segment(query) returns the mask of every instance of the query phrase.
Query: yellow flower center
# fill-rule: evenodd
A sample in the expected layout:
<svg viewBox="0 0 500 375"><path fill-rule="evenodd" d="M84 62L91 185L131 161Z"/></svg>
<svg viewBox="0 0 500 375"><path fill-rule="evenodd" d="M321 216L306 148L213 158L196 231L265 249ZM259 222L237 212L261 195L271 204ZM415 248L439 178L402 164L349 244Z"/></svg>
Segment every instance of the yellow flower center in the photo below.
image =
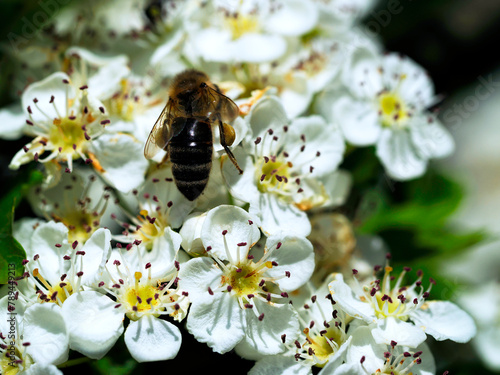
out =
<svg viewBox="0 0 500 375"><path fill-rule="evenodd" d="M256 168L257 178L258 181L257 186L260 192L268 192L274 190L279 190L283 189L285 185L291 177L290 169L292 166L291 162L276 158L272 159L264 158L260 168Z"/></svg>
<svg viewBox="0 0 500 375"><path fill-rule="evenodd" d="M62 281L57 284L53 286L48 283L40 273L38 268L35 268L32 273L33 277L37 278L39 281L47 290L46 297L42 301L39 294L39 299L42 303L45 302L62 304L74 291L73 287L69 281Z"/></svg>
<svg viewBox="0 0 500 375"><path fill-rule="evenodd" d="M120 83L121 90L109 100L105 102L105 105L108 110L110 114L118 116L125 121L131 121L134 119L134 115L140 106L141 101L139 97L134 95L130 95L131 89L130 82L126 79L122 79Z"/></svg>
<svg viewBox="0 0 500 375"><path fill-rule="evenodd" d="M390 127L396 125L403 126L407 121L410 116L405 104L397 94L389 92L384 92L379 97L379 113L381 117L383 126Z"/></svg>
<svg viewBox="0 0 500 375"><path fill-rule="evenodd" d="M231 286L235 294L241 297L246 296L250 294L255 294L259 288L259 284L261 280L259 271L262 270L255 263L251 262L247 262L239 268L233 270L228 274L223 276L222 284L227 284ZM267 267L272 267L269 261Z"/></svg>
<svg viewBox="0 0 500 375"><path fill-rule="evenodd" d="M162 212L157 212L154 217L150 217L147 210L140 210L140 215L136 217L140 223L140 228L135 232L137 239L141 241L145 245L148 250L151 250L155 239L156 238L163 235L166 227L169 227L166 218L160 213Z"/></svg>
<svg viewBox="0 0 500 375"><path fill-rule="evenodd" d="M58 217L57 215L53 215L54 220L63 223L68 229L68 241L71 243L75 241L85 243L91 236L99 227L99 223L95 216L90 213L83 211L79 210L75 210L66 214L64 217Z"/></svg>
<svg viewBox="0 0 500 375"><path fill-rule="evenodd" d="M247 33L257 33L260 29L259 23L257 17L252 15L247 15L236 14L232 15L229 15L224 18L224 22L226 27L231 31L232 39L235 40L241 37Z"/></svg>
<svg viewBox="0 0 500 375"><path fill-rule="evenodd" d="M377 318L385 318L390 316L394 316L397 310L401 303L399 299L394 296L389 296L390 300L388 300L386 295L379 291L375 295L379 309L378 307L377 311ZM382 307L387 303L387 308L386 310Z"/></svg>
<svg viewBox="0 0 500 375"><path fill-rule="evenodd" d="M155 307L159 305L160 301L159 296L160 296L160 292L157 287L147 284L142 285L137 281L135 286L128 288L123 297L122 301L127 304L130 310L127 315L130 319L135 320L139 318L135 313L150 311L152 306ZM139 280L142 276L141 272L136 272L136 280ZM159 314L153 314L155 317L159 316Z"/></svg>
<svg viewBox="0 0 500 375"><path fill-rule="evenodd" d="M49 140L56 148L60 149L60 152L66 154L72 154L72 158L76 159L80 157L75 151L77 150L81 151L86 140L85 131L82 127L82 123L80 120L66 117L62 119L57 118L53 120L53 126L51 126L49 133Z"/></svg>
<svg viewBox="0 0 500 375"><path fill-rule="evenodd" d="M295 67L295 69L305 71L309 76L313 76L323 71L326 66L328 61L325 54L316 51L312 51L308 58L300 61Z"/></svg>
<svg viewBox="0 0 500 375"><path fill-rule="evenodd" d="M335 347L339 347L342 342L342 331L336 327L332 326L327 329L326 331L321 334L310 335L310 331L308 328L304 329L304 334L305 332L307 342L304 344L303 348L309 351L310 350L318 360L317 367L323 367L327 363L330 356L335 353Z"/></svg>
<svg viewBox="0 0 500 375"><path fill-rule="evenodd" d="M7 347L4 352L1 356L0 360L0 364L1 374L8 375L15 375L27 369L33 362L30 356L28 354L23 358L17 347L11 344L10 338L6 343ZM16 363L15 364L16 359L22 359L23 363L21 364L22 368Z"/></svg>

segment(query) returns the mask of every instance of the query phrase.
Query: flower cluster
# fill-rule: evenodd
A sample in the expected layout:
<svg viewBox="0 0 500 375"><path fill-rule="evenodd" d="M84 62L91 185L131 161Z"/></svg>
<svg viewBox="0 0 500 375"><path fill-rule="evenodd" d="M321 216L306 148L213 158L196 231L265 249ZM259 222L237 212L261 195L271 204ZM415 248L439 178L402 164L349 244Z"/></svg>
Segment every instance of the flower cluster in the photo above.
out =
<svg viewBox="0 0 500 375"><path fill-rule="evenodd" d="M13 105L0 111L0 137L11 140L26 136L29 140L12 158L9 167L19 171L34 163L43 173L43 181L26 195L36 216L22 218L14 223L14 235L26 252L22 277L14 281L16 293L6 290L0 302L3 312L15 301L15 335L11 337L5 318L0 323L0 372L7 374L62 373L56 366L67 361L69 349L91 359L102 359L122 336L131 357L138 362L173 360L183 348L182 338L189 334L221 355L230 351L256 363L249 374L311 374L315 366L323 375L360 374L435 374L435 362L426 341L428 334L438 340L468 341L476 333L472 319L450 301L429 301L433 280L427 283L419 271L414 282L406 285L406 268L396 277L377 237L360 246L350 218L336 211L347 201L352 184L350 170L341 167L345 156L356 147L375 146L381 167L390 178L401 181L423 176L430 159L448 156L454 149L452 137L429 109L436 101L432 83L425 71L408 57L383 53L378 39L364 30L360 20L374 5L372 0L234 0L92 1L70 3L52 18L50 31L30 42L30 50L16 50L13 57L24 67L15 73L20 97ZM148 135L169 98L167 89L177 74L188 69L203 71L223 94L235 102L240 113L232 123L234 139L227 150L214 122L213 151L208 184L197 200L187 199L177 186L168 153L147 160L143 154ZM230 162L233 153L242 174Z"/></svg>

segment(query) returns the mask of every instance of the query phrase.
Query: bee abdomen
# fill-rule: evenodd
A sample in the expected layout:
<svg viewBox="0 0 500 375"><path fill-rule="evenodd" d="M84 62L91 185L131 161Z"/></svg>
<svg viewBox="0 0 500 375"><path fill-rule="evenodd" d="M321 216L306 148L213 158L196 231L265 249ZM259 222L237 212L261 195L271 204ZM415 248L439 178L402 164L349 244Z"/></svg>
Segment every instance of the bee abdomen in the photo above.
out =
<svg viewBox="0 0 500 375"><path fill-rule="evenodd" d="M193 118L189 118L186 123L185 128L175 137L171 141L169 145L169 153L172 164L172 172L176 185L180 192L190 200L196 199L204 190L208 182L212 163L213 145L211 128L209 123L203 121L199 121Z"/></svg>

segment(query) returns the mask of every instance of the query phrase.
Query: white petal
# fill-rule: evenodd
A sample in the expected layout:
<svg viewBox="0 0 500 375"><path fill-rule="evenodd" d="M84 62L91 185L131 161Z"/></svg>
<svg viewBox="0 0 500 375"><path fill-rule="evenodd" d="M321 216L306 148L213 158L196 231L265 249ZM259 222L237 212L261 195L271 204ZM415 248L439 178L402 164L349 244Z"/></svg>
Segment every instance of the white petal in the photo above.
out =
<svg viewBox="0 0 500 375"><path fill-rule="evenodd" d="M13 223L13 235L16 240L21 244L27 253L28 257L32 254L29 249L31 246L31 239L35 229L40 225L45 223L45 221L38 218L23 217Z"/></svg>
<svg viewBox="0 0 500 375"><path fill-rule="evenodd" d="M100 100L105 100L109 99L117 92L121 89L122 80L131 73L127 65L127 61L126 57L121 59L117 58L110 63L102 67L93 75L88 79L88 89L90 94Z"/></svg>
<svg viewBox="0 0 500 375"><path fill-rule="evenodd" d="M173 270L176 256L180 246L181 239L180 235L169 227L164 229L164 234L155 238L154 240L152 249L147 251L145 247L141 246L136 250L138 251L132 250L124 253L125 262L128 264L130 269L137 270L143 269L146 263L151 263L151 268L150 269L151 275L146 277L151 277L151 279L160 279Z"/></svg>
<svg viewBox="0 0 500 375"><path fill-rule="evenodd" d="M70 265L70 262L62 260L70 246L67 242L68 230L64 224L51 221L47 223L40 225L34 232L31 239L31 246L26 250L28 259L32 262L33 256L40 255L39 261L42 266L40 269L43 277L51 282L58 280L63 273L65 273ZM55 244L60 244L62 247L56 247Z"/></svg>
<svg viewBox="0 0 500 375"><path fill-rule="evenodd" d="M126 55L112 56L104 56L96 54L87 49L80 47L71 47L66 50L66 56L70 57L75 55L84 60L85 62L94 67L102 67L110 64L117 63L126 64L128 59Z"/></svg>
<svg viewBox="0 0 500 375"><path fill-rule="evenodd" d="M374 340L370 332L370 327L363 326L355 329L352 334L353 338L351 342L351 346L348 350L347 355L347 363L359 363L360 359L364 357L363 367L365 370L357 373L352 371L342 372L338 374L346 374L373 373L380 369L385 361L384 353L389 350L389 346L384 344L377 344ZM418 373L424 375L435 375L435 366L434 359L427 345L424 343L415 348L409 348L403 345L398 342L393 353L395 357L406 351L413 353L421 351L420 357L422 361L418 366ZM410 364L414 358L410 357L405 360L405 366Z"/></svg>
<svg viewBox="0 0 500 375"><path fill-rule="evenodd" d="M283 291L292 291L298 288L308 281L312 274L315 266L314 259L314 254L312 245L310 241L303 237L298 237L290 235L285 235L280 234L270 236L266 243L266 248L274 248L267 259L271 261L275 261L278 265L266 270L265 275L272 277L282 277L286 271L290 272L290 277L282 278L276 281ZM282 244L279 249L275 248L278 243Z"/></svg>
<svg viewBox="0 0 500 375"><path fill-rule="evenodd" d="M368 323L376 322L377 320L373 310L369 304L360 300L354 293L350 287L344 282L341 274L335 274L335 280L329 284L329 289L332 297L347 314L355 318L361 319Z"/></svg>
<svg viewBox="0 0 500 375"><path fill-rule="evenodd" d="M333 373L341 364L345 362L345 359L347 351L350 347L352 339L352 336L349 336L341 345L335 353L328 358L328 362L323 368L325 373L327 374L331 372Z"/></svg>
<svg viewBox="0 0 500 375"><path fill-rule="evenodd" d="M200 301L208 298L210 301L212 298L208 291L209 286L213 290L220 285L222 275L222 271L217 266L212 259L205 257L200 257L198 258L194 258L185 263L180 266L179 275L179 286L180 290L188 292L191 300L196 301Z"/></svg>
<svg viewBox="0 0 500 375"><path fill-rule="evenodd" d="M500 371L500 356L497 355L500 349L500 327L489 327L484 330L479 330L472 342L476 350L476 351L487 367L493 371Z"/></svg>
<svg viewBox="0 0 500 375"><path fill-rule="evenodd" d="M207 28L190 36L189 42L191 42L193 46L193 51L207 61L226 62L231 62L233 59L233 54L231 40L231 36L229 32L224 30L219 30L212 28Z"/></svg>
<svg viewBox="0 0 500 375"><path fill-rule="evenodd" d="M30 106L32 113L32 118L34 122L41 121L51 121L55 118L59 118L59 114L64 117L66 114L66 105L67 107L66 94L70 99L75 96L74 88L69 84L65 84L63 80L70 81L69 76L62 72L55 72L41 81L31 84L24 92L22 96L22 108L28 116L28 106ZM53 104L50 103L52 95L54 97ZM35 105L34 100L38 100Z"/></svg>
<svg viewBox="0 0 500 375"><path fill-rule="evenodd" d="M287 340L294 340L298 335L300 329L297 312L289 304L281 305L276 305L255 300L255 305L253 309L257 308L258 314L264 314L263 319L259 319L254 312L250 308L245 310L247 324L246 333L244 340L261 354L270 355L281 353L286 349L282 342L281 336L285 333Z"/></svg>
<svg viewBox="0 0 500 375"><path fill-rule="evenodd" d="M136 361L141 362L159 361L172 359L176 357L181 345L182 338L180 330L174 325L164 320L148 315L146 315L136 321L131 321L125 332L124 339L127 347L131 355Z"/></svg>
<svg viewBox="0 0 500 375"><path fill-rule="evenodd" d="M144 158L143 151L143 144L139 142L129 135L125 134L104 134L92 142L92 148L103 170L102 174L103 178L120 191L126 193L138 187L143 183L146 170L148 166L148 161Z"/></svg>
<svg viewBox="0 0 500 375"><path fill-rule="evenodd" d="M261 228L266 235L270 235L276 233L284 231L301 236L308 236L311 230L311 226L307 214L296 207L292 204L285 203L280 198L273 194L261 194L259 198L259 204L258 206L251 204L249 211L255 215L259 215L261 222Z"/></svg>
<svg viewBox="0 0 500 375"><path fill-rule="evenodd" d="M0 109L0 138L7 140L15 140L20 138L23 134L24 129L27 127L26 121L26 116L20 104L16 104L8 106L4 108Z"/></svg>
<svg viewBox="0 0 500 375"><path fill-rule="evenodd" d="M416 149L411 140L411 136L407 130L398 130L384 129L377 144L376 154L384 166L389 176L397 180L403 181L419 177L425 173L427 165L427 160L420 157Z"/></svg>
<svg viewBox="0 0 500 375"><path fill-rule="evenodd" d="M184 35L184 31L174 29L169 32L162 41L162 44L158 46L151 56L149 61L152 66L158 65L162 65L165 59L167 59L172 55L172 51L179 43Z"/></svg>
<svg viewBox="0 0 500 375"><path fill-rule="evenodd" d="M440 341L448 339L460 343L467 343L476 333L476 327L472 318L465 312L452 302L446 301L429 301L421 308L412 312L411 317L415 324L437 340Z"/></svg>
<svg viewBox="0 0 500 375"><path fill-rule="evenodd" d="M61 309L57 304L35 304L27 309L24 316L24 326L23 341L31 344L26 348L26 352L32 357L35 362L46 364L50 363L59 364L67 360L69 350L68 346L69 342L68 330L61 314Z"/></svg>
<svg viewBox="0 0 500 375"><path fill-rule="evenodd" d="M288 144L285 146L288 153L295 156L290 158L295 166L300 166L301 170L300 172L311 177L318 177L330 174L335 171L342 160L345 147L344 141L340 129L331 124L327 124L322 117L315 115L295 119L290 125L288 132L288 137L297 139L296 144ZM314 167L313 173L310 173L310 166ZM301 137L305 138L305 142L300 141ZM305 145L303 151L299 150ZM320 156L316 156L318 152Z"/></svg>
<svg viewBox="0 0 500 375"><path fill-rule="evenodd" d="M334 108L334 116L336 121L340 126L347 141L358 146L365 146L375 144L379 137L382 129L378 119L377 111L372 103L363 101L356 100L348 96L341 96L336 102L332 104Z"/></svg>
<svg viewBox="0 0 500 375"><path fill-rule="evenodd" d="M407 347L415 348L426 340L426 334L419 328L410 323L404 322L398 319L391 317L380 319L377 323L376 328L372 329L372 334L376 343L390 345L392 340L396 341L400 345L409 346Z"/></svg>
<svg viewBox="0 0 500 375"><path fill-rule="evenodd" d="M157 196L158 203L151 199L141 199L141 203L144 209L151 213L160 208L163 215L164 213L169 224L172 228L179 228L183 221L192 210L195 205L195 202L190 201L178 190L173 181L173 176L170 168L163 168L152 173L148 173L148 177L140 192L143 197L146 193L150 196ZM172 201L173 205L167 209L167 203Z"/></svg>
<svg viewBox="0 0 500 375"><path fill-rule="evenodd" d="M328 200L322 205L323 208L332 207L337 207L343 205L346 201L348 197L351 190L352 184L352 176L348 171L344 170L337 170L337 171L326 176L320 179L319 180L323 185L328 196Z"/></svg>
<svg viewBox="0 0 500 375"><path fill-rule="evenodd" d="M83 275L81 279L82 284L91 285L96 282L103 271L111 250L111 232L107 229L101 228L92 234L91 238L87 240L82 250L86 253L83 257Z"/></svg>
<svg viewBox="0 0 500 375"><path fill-rule="evenodd" d="M222 170L223 176L229 188L232 195L236 198L245 202L257 204L260 194L256 182L256 169L251 156L246 153L243 147L239 147L234 150L234 154L239 166L243 170L243 174L239 174L232 162L227 159L223 160Z"/></svg>
<svg viewBox="0 0 500 375"><path fill-rule="evenodd" d="M247 140L249 144L251 144L253 150L253 141L258 137L263 138L268 129L276 130L281 128L288 123L288 120L285 109L278 98L273 96L266 96L254 105L252 107L246 118L250 126L252 133L252 139Z"/></svg>
<svg viewBox="0 0 500 375"><path fill-rule="evenodd" d="M412 120L410 129L412 140L422 158L426 159L431 158L439 158L446 157L452 154L455 148L455 144L451 135L445 127L433 116L426 117L420 116Z"/></svg>
<svg viewBox="0 0 500 375"><path fill-rule="evenodd" d="M35 363L26 370L21 373L24 375L63 375L63 374L55 365L51 364L47 364Z"/></svg>
<svg viewBox="0 0 500 375"><path fill-rule="evenodd" d="M332 372L332 375L357 375L361 374L365 371L364 370L361 366L359 360L358 361L351 363L345 363L341 365Z"/></svg>
<svg viewBox="0 0 500 375"><path fill-rule="evenodd" d="M255 63L261 63L276 60L284 54L286 50L286 43L284 39L277 35L271 35L251 33L247 33L231 43L230 47L233 52L233 61Z"/></svg>
<svg viewBox="0 0 500 375"><path fill-rule="evenodd" d="M13 157L9 164L9 169L14 170L16 170L20 168L20 166L28 163L34 160L34 152L32 151L25 152L24 149L20 149ZM29 143L25 146L27 147L31 150L32 147L32 143Z"/></svg>
<svg viewBox="0 0 500 375"><path fill-rule="evenodd" d="M313 98L313 89L310 78L301 72L295 72L289 76L285 77L275 85L281 88L279 96L288 118L294 118L300 115L306 111Z"/></svg>
<svg viewBox="0 0 500 375"><path fill-rule="evenodd" d="M11 324L14 324L14 320L21 322L23 318L26 306L26 305L19 300L14 304L11 300L9 302L9 297L12 298L13 291L11 292L11 296L9 296L9 286L5 286L0 289L3 296L0 300L0 308L3 312L2 318L0 321L0 332L5 336L9 332L11 328ZM17 315L11 316L7 316L10 308ZM9 319L13 318L13 320Z"/></svg>
<svg viewBox="0 0 500 375"><path fill-rule="evenodd" d="M289 0L283 3L281 7L271 14L271 16L266 19L265 26L267 30L273 33L289 36L298 36L306 33L312 29L316 24L318 20L318 11L316 6L310 0Z"/></svg>
<svg viewBox="0 0 500 375"><path fill-rule="evenodd" d="M410 103L420 110L422 110L433 104L434 96L434 86L432 81L424 69L409 58L396 53L391 53L384 56L382 61L384 81L389 86L388 89L390 90L397 87L398 92L406 103ZM405 77L402 79L399 77Z"/></svg>
<svg viewBox="0 0 500 375"><path fill-rule="evenodd" d="M348 363L358 363L362 357L365 357L365 363L370 370L380 368L384 362L384 353L387 347L384 345L377 345L372 336L370 327L365 326L361 326L356 328L352 334L352 338L351 345L347 352L346 361Z"/></svg>
<svg viewBox="0 0 500 375"><path fill-rule="evenodd" d="M223 205L209 211L202 227L201 238L205 248L211 246L212 250L220 259L229 260L236 260L238 256L238 252L245 255L251 247L260 239L260 232L257 226L253 224L254 218L246 211L236 206ZM246 243L245 245L237 246L242 243ZM223 231L228 231L224 236Z"/></svg>
<svg viewBox="0 0 500 375"><path fill-rule="evenodd" d="M276 355L274 356L266 356L257 362L248 373L248 375L274 375L278 374L285 375L312 375L311 366L305 362L298 361L292 356L284 356Z"/></svg>
<svg viewBox="0 0 500 375"><path fill-rule="evenodd" d="M123 324L124 312L119 308L115 308L117 303L113 301L108 297L97 292L91 291L84 291L70 296L63 304L62 312L70 334L70 347L88 357L95 359L100 359L108 352L123 332Z"/></svg>
<svg viewBox="0 0 500 375"><path fill-rule="evenodd" d="M204 221L206 217L206 212L202 213L197 212L188 216L188 217L184 222L179 232L182 238L181 247L187 252L191 254L195 254L202 255L205 251L201 238L201 231Z"/></svg>
<svg viewBox="0 0 500 375"><path fill-rule="evenodd" d="M187 319L187 330L200 342L205 343L216 352L223 354L233 349L236 344L241 341L245 334L243 327L243 313L239 306L236 298L229 293L215 293L210 300L205 300L201 302L192 304L190 312Z"/></svg>
<svg viewBox="0 0 500 375"><path fill-rule="evenodd" d="M371 100L384 88L382 77L379 69L381 65L380 57L378 53L372 45L362 45L347 56L341 77L345 86L349 89L354 96L361 99L363 98Z"/></svg>

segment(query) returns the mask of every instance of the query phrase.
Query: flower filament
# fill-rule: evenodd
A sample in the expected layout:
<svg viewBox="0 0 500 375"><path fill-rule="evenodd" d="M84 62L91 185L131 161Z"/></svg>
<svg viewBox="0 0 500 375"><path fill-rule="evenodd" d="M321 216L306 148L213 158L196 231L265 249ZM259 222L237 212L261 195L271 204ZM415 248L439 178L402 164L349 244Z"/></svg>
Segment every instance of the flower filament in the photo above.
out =
<svg viewBox="0 0 500 375"><path fill-rule="evenodd" d="M423 272L418 271L418 278L411 286L402 286L403 278L410 269L405 267L397 279L395 285L391 287L392 278L391 273L393 269L387 264L384 269L384 274L382 280L376 279L369 284L362 287L363 295L359 298L363 301L371 304L377 318L381 318L394 317L403 321L407 321L411 312L416 309L420 308L424 304L430 293L434 280L430 279L430 284L427 290L424 290L422 283Z"/></svg>

